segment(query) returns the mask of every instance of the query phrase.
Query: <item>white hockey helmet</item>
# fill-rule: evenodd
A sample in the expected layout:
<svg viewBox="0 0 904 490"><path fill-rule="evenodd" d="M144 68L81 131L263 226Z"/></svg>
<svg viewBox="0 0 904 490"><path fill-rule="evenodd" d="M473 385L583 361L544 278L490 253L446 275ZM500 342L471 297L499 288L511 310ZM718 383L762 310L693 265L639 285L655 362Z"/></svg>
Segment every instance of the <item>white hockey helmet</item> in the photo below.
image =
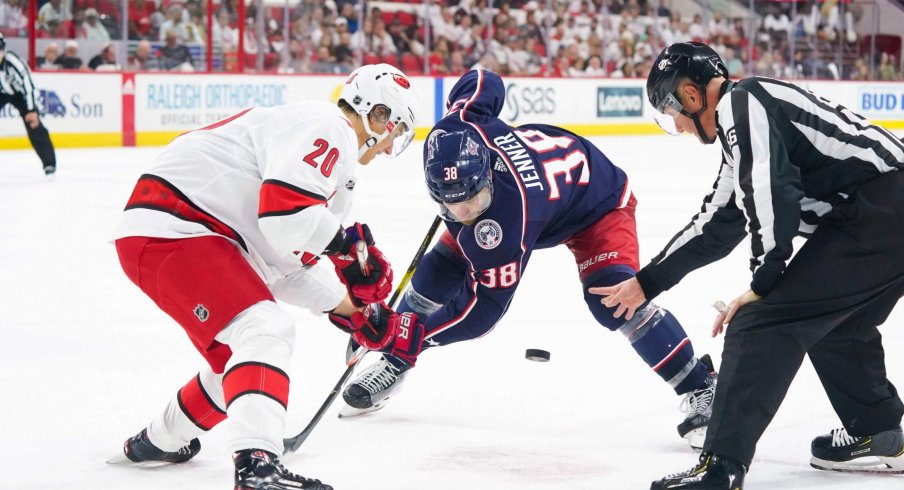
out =
<svg viewBox="0 0 904 490"><path fill-rule="evenodd" d="M414 137L415 117L417 106L417 97L407 77L399 69L384 63L361 66L352 72L342 88L339 99L344 101L361 116L365 130L371 137L365 143L368 148L387 137L394 131L400 131L393 144L392 157L396 156L408 146ZM372 114L378 120L387 120L387 130L380 134L371 129L368 116Z"/></svg>

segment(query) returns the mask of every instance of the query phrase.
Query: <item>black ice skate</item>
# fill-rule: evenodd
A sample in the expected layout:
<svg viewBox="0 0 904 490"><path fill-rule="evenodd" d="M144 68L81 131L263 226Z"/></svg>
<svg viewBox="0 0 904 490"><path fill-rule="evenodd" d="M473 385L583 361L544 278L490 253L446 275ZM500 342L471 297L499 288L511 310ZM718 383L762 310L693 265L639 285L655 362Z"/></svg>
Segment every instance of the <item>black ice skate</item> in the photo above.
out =
<svg viewBox="0 0 904 490"><path fill-rule="evenodd" d="M343 398L348 405L340 410L340 418L360 415L378 410L384 407L389 398L400 390L403 381L410 367L401 363L397 364L387 360L385 356L366 370L346 387L343 393Z"/></svg>
<svg viewBox="0 0 904 490"><path fill-rule="evenodd" d="M48 165L43 168L45 175L49 177L54 175L56 171L56 167L51 165Z"/></svg>
<svg viewBox="0 0 904 490"><path fill-rule="evenodd" d="M199 453L201 447L199 439L192 439L188 445L184 446L173 452L164 451L153 444L147 436L147 429L143 429L139 434L128 439L124 444L123 453L107 461L110 464L118 464L139 463L146 464L185 463Z"/></svg>
<svg viewBox="0 0 904 490"><path fill-rule="evenodd" d="M318 480L306 478L288 471L280 462L275 454L259 449L245 449L232 454L235 466L235 490L333 490L332 486L323 483Z"/></svg>
<svg viewBox="0 0 904 490"><path fill-rule="evenodd" d="M828 434L817 437L812 441L811 448L812 457L810 463L816 469L849 472L890 473L904 474L904 436L900 427L892 430L884 431L871 436L859 437L852 436L843 428L833 430Z"/></svg>
<svg viewBox="0 0 904 490"><path fill-rule="evenodd" d="M706 381L706 387L688 393L682 401L680 410L686 414L686 418L677 428L679 435L687 440L691 447L697 450L702 449L706 434L706 430L712 413L712 404L717 382L718 374L715 370L709 354L699 357L699 362L705 365L709 371L709 375Z"/></svg>
<svg viewBox="0 0 904 490"><path fill-rule="evenodd" d="M670 475L651 484L650 490L742 490L746 469L742 464L732 459L709 453L702 453L696 467L684 472Z"/></svg>

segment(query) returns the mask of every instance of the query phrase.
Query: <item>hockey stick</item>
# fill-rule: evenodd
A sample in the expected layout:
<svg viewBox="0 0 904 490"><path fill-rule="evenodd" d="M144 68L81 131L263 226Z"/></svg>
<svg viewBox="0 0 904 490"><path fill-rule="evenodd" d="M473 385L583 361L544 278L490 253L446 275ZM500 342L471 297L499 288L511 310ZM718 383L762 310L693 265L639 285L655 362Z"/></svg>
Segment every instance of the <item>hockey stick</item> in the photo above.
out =
<svg viewBox="0 0 904 490"><path fill-rule="evenodd" d="M361 359L366 351L363 347L358 347L352 356L348 356L348 367L306 427L296 436L284 439L284 453L293 453L298 450L322 418L335 399ZM407 270L389 301L388 306L392 308L406 287L425 252L432 241L441 221L440 217L436 216ZM354 344L350 340L350 351Z"/></svg>

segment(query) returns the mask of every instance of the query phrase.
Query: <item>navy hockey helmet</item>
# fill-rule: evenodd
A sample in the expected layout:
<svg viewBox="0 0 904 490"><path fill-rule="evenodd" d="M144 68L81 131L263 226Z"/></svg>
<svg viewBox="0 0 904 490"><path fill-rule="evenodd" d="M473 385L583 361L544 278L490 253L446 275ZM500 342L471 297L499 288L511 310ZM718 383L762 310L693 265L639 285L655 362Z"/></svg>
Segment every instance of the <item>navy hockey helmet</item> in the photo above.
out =
<svg viewBox="0 0 904 490"><path fill-rule="evenodd" d="M708 107L704 96L702 109L692 114L684 110L676 95L679 83L686 78L705 94L705 88L712 79L718 76L729 78L727 67L716 52L706 44L695 42L679 42L665 48L656 59L647 78L646 88L649 101L658 113L670 116L681 113L693 120L701 137L705 136L699 121L699 115ZM668 132L672 131L664 127Z"/></svg>
<svg viewBox="0 0 904 490"><path fill-rule="evenodd" d="M425 178L429 193L432 199L440 204L443 217L450 220L459 221L461 217L449 213L447 204L460 204L473 199L480 204L476 212L477 216L487 209L492 200L492 152L474 131L469 130L452 132L437 130L430 135L427 145L427 157L424 164Z"/></svg>

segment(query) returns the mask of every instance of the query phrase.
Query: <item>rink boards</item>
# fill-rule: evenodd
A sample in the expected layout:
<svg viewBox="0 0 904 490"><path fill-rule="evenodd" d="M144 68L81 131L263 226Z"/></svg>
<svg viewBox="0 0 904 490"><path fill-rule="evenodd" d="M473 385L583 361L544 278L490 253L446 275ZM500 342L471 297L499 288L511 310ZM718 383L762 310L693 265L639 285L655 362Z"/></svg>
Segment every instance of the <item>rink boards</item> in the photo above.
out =
<svg viewBox="0 0 904 490"><path fill-rule="evenodd" d="M307 99L336 100L347 77L330 76L151 73L64 73L43 72L34 74L39 106L56 147L134 146L164 145L183 132L210 124L252 106L273 106ZM513 125L529 122L556 124L588 136L631 134L658 134L662 131L654 123L646 97L643 80L596 78L514 78L506 78L506 98L501 118ZM904 83L808 81L801 84L821 96L837 102L890 129L904 129ZM442 117L446 98L456 78L410 77L418 96L418 136L423 137L435 121ZM11 106L0 109L0 149L17 149L30 147L18 112Z"/></svg>

